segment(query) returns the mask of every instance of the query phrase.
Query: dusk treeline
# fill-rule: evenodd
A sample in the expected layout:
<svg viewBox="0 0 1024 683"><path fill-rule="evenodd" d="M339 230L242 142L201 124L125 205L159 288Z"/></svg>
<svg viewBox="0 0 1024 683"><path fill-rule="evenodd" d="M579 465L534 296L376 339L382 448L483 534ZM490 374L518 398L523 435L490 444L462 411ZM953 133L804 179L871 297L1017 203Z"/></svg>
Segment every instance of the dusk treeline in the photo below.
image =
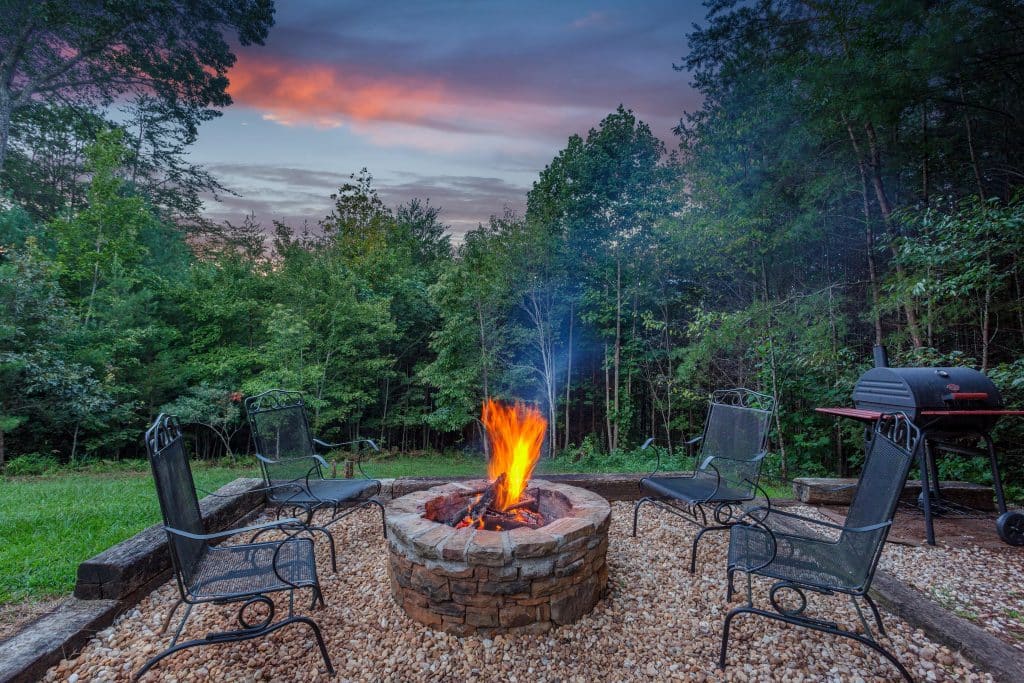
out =
<svg viewBox="0 0 1024 683"><path fill-rule="evenodd" d="M573 136L533 183L524 215L498 214L453 245L436 207L420 200L388 208L364 171L337 191L330 215L309 231L245 221L215 227L202 220L192 200L217 182L181 161L181 139L150 119L118 124L41 99L14 116L3 179L9 197L0 218L0 453L78 458L137 454L140 431L156 411L173 411L210 433L203 448L212 454L243 440L240 398L274 386L304 391L318 432L331 439L362 434L404 451L479 447L479 410L486 397L533 400L549 415L548 451L588 459L631 450L650 435L673 447L700 430L708 393L716 387L745 386L774 395L779 405L771 465L779 476L852 471L862 455L859 427L817 416L814 406L849 405L853 382L870 365L872 344L885 343L894 365L972 365L990 374L1011 404L1024 402L1024 89L1024 6L1009 0L945 2L762 2L713 2L705 25L688 36L690 52L676 68L703 94L703 107L682 117L669 148L624 106L582 136ZM984 479L983 463L948 462L948 476ZM1022 430L1005 420L996 439L1008 449L1020 448ZM1020 485L1024 468L1010 465L1007 478Z"/></svg>

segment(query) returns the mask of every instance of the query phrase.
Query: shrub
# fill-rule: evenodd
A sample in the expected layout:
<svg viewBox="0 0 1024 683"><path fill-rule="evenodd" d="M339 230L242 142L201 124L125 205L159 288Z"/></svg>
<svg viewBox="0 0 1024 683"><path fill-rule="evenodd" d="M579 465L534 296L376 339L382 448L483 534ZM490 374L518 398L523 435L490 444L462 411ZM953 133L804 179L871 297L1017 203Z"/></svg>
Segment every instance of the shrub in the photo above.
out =
<svg viewBox="0 0 1024 683"><path fill-rule="evenodd" d="M59 461L53 456L34 453L23 455L11 459L7 464L4 473L9 476L22 476L43 475L57 470L60 466Z"/></svg>

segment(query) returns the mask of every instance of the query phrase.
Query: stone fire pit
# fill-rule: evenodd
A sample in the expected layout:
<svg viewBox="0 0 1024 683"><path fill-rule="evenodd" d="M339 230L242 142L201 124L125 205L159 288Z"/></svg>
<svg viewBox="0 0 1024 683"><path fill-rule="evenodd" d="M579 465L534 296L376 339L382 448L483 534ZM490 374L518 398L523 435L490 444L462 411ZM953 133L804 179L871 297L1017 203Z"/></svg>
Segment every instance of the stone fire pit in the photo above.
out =
<svg viewBox="0 0 1024 683"><path fill-rule="evenodd" d="M431 519L464 499L458 494L483 488L487 481L473 481L443 485L397 498L386 505L389 555L388 567L392 596L410 617L424 624L455 635L546 632L554 625L570 624L591 611L607 585L607 556L610 504L600 496L580 488L533 479L528 486L548 524L537 529L517 528L510 531L492 531L473 528L456 529Z"/></svg>

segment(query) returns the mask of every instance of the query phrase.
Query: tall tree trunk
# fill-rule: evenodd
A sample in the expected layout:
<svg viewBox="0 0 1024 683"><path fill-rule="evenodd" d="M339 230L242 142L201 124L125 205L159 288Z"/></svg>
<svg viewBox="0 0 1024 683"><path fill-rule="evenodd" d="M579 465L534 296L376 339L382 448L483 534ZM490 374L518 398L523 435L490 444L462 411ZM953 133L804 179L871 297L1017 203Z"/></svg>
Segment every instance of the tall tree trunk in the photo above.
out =
<svg viewBox="0 0 1024 683"><path fill-rule="evenodd" d="M570 441L570 417L571 395L572 366L573 344L574 318L574 301L570 301L567 353L566 385L565 394L565 412L564 435L564 443L563 448L568 449Z"/></svg>
<svg viewBox="0 0 1024 683"><path fill-rule="evenodd" d="M922 163L922 200L926 207L929 203L929 160L928 137L927 102L922 103L921 120L923 144Z"/></svg>
<svg viewBox="0 0 1024 683"><path fill-rule="evenodd" d="M1015 256L1013 270L1016 295L1016 302L1019 330L1023 341L1024 339L1024 291L1022 291L1022 286L1020 274L1020 260Z"/></svg>
<svg viewBox="0 0 1024 683"><path fill-rule="evenodd" d="M876 132L872 123L868 122L864 126L867 136L870 154L869 166L871 170L871 177L879 207L884 222L889 231L893 232L892 217L893 209L885 191L881 167L881 154ZM912 301L908 299L904 303L904 309L907 321L907 327L914 347L920 349L923 345L917 317ZM897 261L896 268L897 272L901 277L904 271ZM893 256L898 256L895 251Z"/></svg>
<svg viewBox="0 0 1024 683"><path fill-rule="evenodd" d="M616 320L614 354L614 393L613 397L614 417L612 425L612 441L610 445L610 450L617 449L620 423L620 385L621 343L621 322L622 304L621 281L621 256L617 255L616 260Z"/></svg>
<svg viewBox="0 0 1024 683"><path fill-rule="evenodd" d="M964 103L963 115L969 154L977 187L979 200L984 203L985 195L980 168L976 154L973 138L973 134L971 122L967 109L962 86L959 91L961 102Z"/></svg>
<svg viewBox="0 0 1024 683"><path fill-rule="evenodd" d="M984 298L982 312L982 323L981 327L982 337L982 352L981 371L984 372L988 368L989 350L991 338L990 333L990 314L992 295L992 289L991 284L987 284L985 288Z"/></svg>
<svg viewBox="0 0 1024 683"><path fill-rule="evenodd" d="M73 435L73 439L71 452L70 457L70 462L74 462L77 455L77 451L78 437L80 426L80 420L76 422Z"/></svg>
<svg viewBox="0 0 1024 683"><path fill-rule="evenodd" d="M665 327L663 331L664 350L667 367L665 375L665 405L663 416L668 452L672 452L673 445L671 428L672 418L672 393L674 378L674 370L671 353L672 348L671 343L669 306L665 305L663 309L663 318Z"/></svg>
<svg viewBox="0 0 1024 683"><path fill-rule="evenodd" d="M541 373L544 386L545 402L547 406L548 438L547 437L549 455L553 455L557 445L557 397L554 352L553 325L551 321L552 302L550 292L532 290L527 293L527 300L524 308L534 327L535 332L534 343L541 361Z"/></svg>
<svg viewBox="0 0 1024 683"><path fill-rule="evenodd" d="M608 344L606 341L604 347L605 411L606 434L609 451L611 449L612 437L612 421L611 398L611 386Z"/></svg>
<svg viewBox="0 0 1024 683"><path fill-rule="evenodd" d="M761 263L762 269L763 301L767 318L767 330L769 346L769 360L772 388L772 392L775 408L774 413L776 428L777 440L780 456L780 474L783 480L788 479L788 467L785 443L780 417L781 407L781 400L778 382L777 362L773 324L773 314L769 296L766 262L762 256Z"/></svg>
<svg viewBox="0 0 1024 683"><path fill-rule="evenodd" d="M380 441L384 443L389 398L390 376L385 376L384 398L382 412L380 435Z"/></svg>
<svg viewBox="0 0 1024 683"><path fill-rule="evenodd" d="M881 321L880 300L880 293L875 256L875 238L871 219L867 170L860 151L859 146L851 124L846 120L846 126L855 154L862 183L862 209L864 217L869 285L872 304L872 316L874 324L876 345L881 345L883 341L883 333Z"/></svg>
<svg viewBox="0 0 1024 683"><path fill-rule="evenodd" d="M0 172L4 167L9 142L10 132L10 126L13 109L9 90L5 87L0 87Z"/></svg>
<svg viewBox="0 0 1024 683"><path fill-rule="evenodd" d="M477 307L479 327L481 358L481 366L484 401L488 400L489 396L488 377L488 362L486 344L486 337L484 319L481 303L477 302Z"/></svg>

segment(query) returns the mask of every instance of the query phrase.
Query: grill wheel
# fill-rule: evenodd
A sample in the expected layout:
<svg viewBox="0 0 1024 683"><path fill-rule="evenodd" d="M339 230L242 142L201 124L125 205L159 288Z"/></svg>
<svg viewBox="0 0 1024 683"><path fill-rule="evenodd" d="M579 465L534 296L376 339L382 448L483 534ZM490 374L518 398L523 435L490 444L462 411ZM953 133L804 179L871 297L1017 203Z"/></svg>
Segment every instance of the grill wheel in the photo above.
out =
<svg viewBox="0 0 1024 683"><path fill-rule="evenodd" d="M1016 546L1020 546L1024 545L1024 512L1018 511L1007 511L999 516L996 523L998 533L1001 539L1008 544Z"/></svg>

